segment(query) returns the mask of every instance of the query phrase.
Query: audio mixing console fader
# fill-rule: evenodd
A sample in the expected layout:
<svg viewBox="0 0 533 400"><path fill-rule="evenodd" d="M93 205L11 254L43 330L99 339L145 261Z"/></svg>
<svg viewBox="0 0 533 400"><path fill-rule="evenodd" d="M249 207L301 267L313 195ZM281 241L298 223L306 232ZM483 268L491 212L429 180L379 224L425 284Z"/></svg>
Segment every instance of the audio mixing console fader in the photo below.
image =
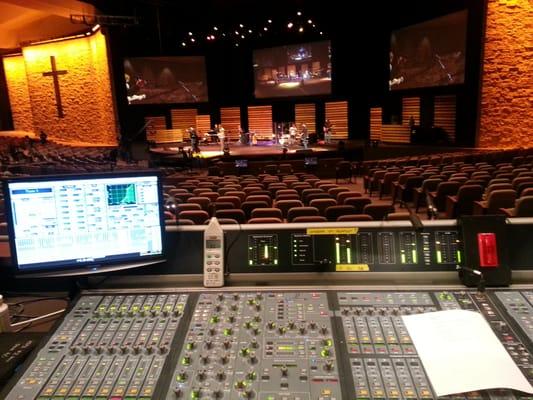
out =
<svg viewBox="0 0 533 400"><path fill-rule="evenodd" d="M198 399L319 400L412 400L437 398L402 319L405 315L453 309L471 310L481 313L526 378L533 383L532 332L533 290L489 290L485 293L459 289L441 290L382 291L342 290L277 290L241 291L229 288L218 292L200 293L184 290L179 292L93 295L82 295L55 331L0 396L9 400L194 400ZM453 400L531 400L531 396L509 390L501 389L446 396Z"/></svg>

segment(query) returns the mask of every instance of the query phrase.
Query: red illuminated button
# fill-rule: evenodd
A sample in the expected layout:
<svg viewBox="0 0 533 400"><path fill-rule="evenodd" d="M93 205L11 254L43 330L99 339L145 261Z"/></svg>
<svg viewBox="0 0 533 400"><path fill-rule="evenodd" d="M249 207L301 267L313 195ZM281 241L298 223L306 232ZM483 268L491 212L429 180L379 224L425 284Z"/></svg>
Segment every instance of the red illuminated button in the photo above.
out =
<svg viewBox="0 0 533 400"><path fill-rule="evenodd" d="M495 267L499 266L499 262L497 250L496 236L495 233L478 233L477 237L478 241L479 259L480 267Z"/></svg>

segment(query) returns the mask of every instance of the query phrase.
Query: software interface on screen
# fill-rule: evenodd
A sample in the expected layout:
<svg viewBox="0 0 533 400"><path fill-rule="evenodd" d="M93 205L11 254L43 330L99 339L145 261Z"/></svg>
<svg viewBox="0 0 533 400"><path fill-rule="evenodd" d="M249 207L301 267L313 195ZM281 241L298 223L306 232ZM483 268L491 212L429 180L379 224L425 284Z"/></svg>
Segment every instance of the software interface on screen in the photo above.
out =
<svg viewBox="0 0 533 400"><path fill-rule="evenodd" d="M29 269L47 266L73 265L101 260L108 261L162 254L162 245L157 176L144 176L142 177L119 177L77 180L63 180L35 182L13 182L9 183L15 244L19 269Z"/></svg>

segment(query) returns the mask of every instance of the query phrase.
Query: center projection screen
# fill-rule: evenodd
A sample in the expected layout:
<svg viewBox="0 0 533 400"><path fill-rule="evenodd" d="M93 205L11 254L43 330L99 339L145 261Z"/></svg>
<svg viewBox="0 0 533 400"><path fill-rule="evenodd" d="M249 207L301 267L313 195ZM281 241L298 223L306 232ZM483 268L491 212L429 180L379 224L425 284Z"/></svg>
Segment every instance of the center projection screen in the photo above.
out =
<svg viewBox="0 0 533 400"><path fill-rule="evenodd" d="M128 104L163 104L208 102L208 94L205 64L205 59L201 56L178 56L174 57L145 57L125 58L124 63L125 81Z"/></svg>
<svg viewBox="0 0 533 400"><path fill-rule="evenodd" d="M389 90L395 90L454 85L464 83L465 75L465 56L467 21L467 11L463 10L427 21L422 23L406 27L392 32L389 59L390 76L389 81Z"/></svg>
<svg viewBox="0 0 533 400"><path fill-rule="evenodd" d="M260 98L323 95L331 94L331 41L320 41L286 46L255 50L253 54L253 59L255 83L255 97Z"/></svg>

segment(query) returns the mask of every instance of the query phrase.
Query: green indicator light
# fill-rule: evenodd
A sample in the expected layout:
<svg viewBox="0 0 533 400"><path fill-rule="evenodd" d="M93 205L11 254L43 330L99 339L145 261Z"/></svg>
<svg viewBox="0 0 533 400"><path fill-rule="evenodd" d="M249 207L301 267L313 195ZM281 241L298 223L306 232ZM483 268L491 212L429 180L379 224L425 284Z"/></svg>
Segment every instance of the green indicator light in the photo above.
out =
<svg viewBox="0 0 533 400"><path fill-rule="evenodd" d="M347 255L347 263L350 264L351 264L352 260L351 262L351 249L349 248L346 249Z"/></svg>
<svg viewBox="0 0 533 400"><path fill-rule="evenodd" d="M404 264L406 263L406 257L404 253L402 253L401 256L401 263Z"/></svg>
<svg viewBox="0 0 533 400"><path fill-rule="evenodd" d="M439 249L436 253L437 259L437 263L440 263L438 264L442 263L442 254L440 250Z"/></svg>
<svg viewBox="0 0 533 400"><path fill-rule="evenodd" d="M458 263L461 263L461 252L459 251L457 251L457 259Z"/></svg>
<svg viewBox="0 0 533 400"><path fill-rule="evenodd" d="M335 244L336 258L336 263L339 264L340 264L340 243L336 242Z"/></svg>
<svg viewBox="0 0 533 400"><path fill-rule="evenodd" d="M253 261L251 260L249 260L249 265L253 265Z"/></svg>
<svg viewBox="0 0 533 400"><path fill-rule="evenodd" d="M269 255L268 246L264 246L264 258L267 259L269 258Z"/></svg>
<svg viewBox="0 0 533 400"><path fill-rule="evenodd" d="M412 259L414 264L418 263L417 262L417 252L416 250L412 250Z"/></svg>
<svg viewBox="0 0 533 400"><path fill-rule="evenodd" d="M274 261L274 265L277 265L278 264L278 260L276 258Z"/></svg>

